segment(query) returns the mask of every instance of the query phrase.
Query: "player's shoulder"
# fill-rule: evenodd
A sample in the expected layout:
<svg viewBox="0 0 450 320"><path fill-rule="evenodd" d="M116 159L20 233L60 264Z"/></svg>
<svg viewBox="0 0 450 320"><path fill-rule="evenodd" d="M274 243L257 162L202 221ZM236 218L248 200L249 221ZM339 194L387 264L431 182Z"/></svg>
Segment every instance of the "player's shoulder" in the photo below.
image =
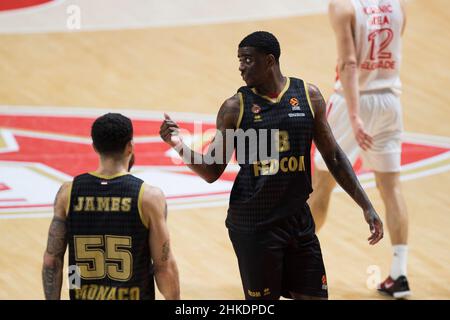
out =
<svg viewBox="0 0 450 320"><path fill-rule="evenodd" d="M311 99L316 99L322 97L320 90L315 84L310 83L306 83L306 87L308 91L308 95L309 95Z"/></svg>
<svg viewBox="0 0 450 320"><path fill-rule="evenodd" d="M326 103L320 90L316 85L310 83L306 83L307 92L311 102L311 107L314 111L314 115L321 114L325 112L326 112Z"/></svg>
<svg viewBox="0 0 450 320"><path fill-rule="evenodd" d="M225 100L219 110L217 117L217 127L219 128L223 127L228 128L235 128L238 124L239 115L241 114L241 107L243 107L243 99L240 93L236 93L236 94Z"/></svg>
<svg viewBox="0 0 450 320"><path fill-rule="evenodd" d="M329 7L328 7L330 15L339 18L345 18L350 17L353 15L354 11L353 6L351 2L351 0L331 0L329 3Z"/></svg>
<svg viewBox="0 0 450 320"><path fill-rule="evenodd" d="M223 102L222 107L228 109L235 109L240 107L240 94L239 92L228 98Z"/></svg>
<svg viewBox="0 0 450 320"><path fill-rule="evenodd" d="M57 198L64 199L66 199L69 194L71 191L73 182L71 181L65 181L67 182L63 182L57 194Z"/></svg>
<svg viewBox="0 0 450 320"><path fill-rule="evenodd" d="M158 187L143 183L142 188L143 192L141 202L141 213L144 224L146 226L152 225L152 222L165 220L166 218L167 205L166 204L166 198L164 192Z"/></svg>
<svg viewBox="0 0 450 320"><path fill-rule="evenodd" d="M68 211L68 207L70 199L72 187L72 181L65 181L60 187L55 197L54 206L55 211L55 215L62 217L60 218L65 218Z"/></svg>
<svg viewBox="0 0 450 320"><path fill-rule="evenodd" d="M158 202L165 201L165 195L163 191L159 187L148 184L144 182L141 188L142 188L143 200L146 201L153 203Z"/></svg>

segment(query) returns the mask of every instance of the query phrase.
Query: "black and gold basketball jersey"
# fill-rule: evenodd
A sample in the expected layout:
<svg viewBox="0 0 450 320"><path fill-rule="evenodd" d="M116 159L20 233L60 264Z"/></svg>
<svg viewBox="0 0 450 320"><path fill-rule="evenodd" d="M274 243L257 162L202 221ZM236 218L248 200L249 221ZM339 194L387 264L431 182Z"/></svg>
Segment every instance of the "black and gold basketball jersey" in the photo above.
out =
<svg viewBox="0 0 450 320"><path fill-rule="evenodd" d="M155 299L153 272L149 244L149 231L141 216L141 199L143 191L143 181L129 174L107 177L97 175L93 173L87 173L75 177L72 184L67 220L67 228L69 251L69 285L77 285L78 289L70 288L70 298L78 300L98 300Z"/></svg>
<svg viewBox="0 0 450 320"><path fill-rule="evenodd" d="M245 161L239 161L239 147L235 145L240 169L232 189L226 223L227 227L234 231L247 233L262 230L275 221L292 215L301 213L312 190L311 181L311 173L310 152L313 135L314 117L305 83L301 79L288 78L284 89L276 99L258 95L255 90L249 87L241 87L238 92L241 104L241 112L238 126L245 133L256 130L258 138L258 143L253 143L253 152L247 142L245 150ZM261 141L265 142L270 145L265 152L261 152ZM264 136L259 133L265 129L269 131ZM275 157L269 151L274 150L278 152Z"/></svg>

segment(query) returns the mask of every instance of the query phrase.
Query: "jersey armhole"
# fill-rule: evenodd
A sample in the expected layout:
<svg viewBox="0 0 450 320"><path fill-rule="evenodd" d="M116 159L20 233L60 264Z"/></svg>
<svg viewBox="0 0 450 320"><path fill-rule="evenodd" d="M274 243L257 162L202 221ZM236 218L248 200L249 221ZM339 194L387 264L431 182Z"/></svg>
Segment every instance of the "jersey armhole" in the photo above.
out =
<svg viewBox="0 0 450 320"><path fill-rule="evenodd" d="M238 120L236 127L236 129L239 129L242 121L244 111L244 107L243 94L240 92L238 92L239 102L240 106L240 110Z"/></svg>
<svg viewBox="0 0 450 320"><path fill-rule="evenodd" d="M315 116L314 111L312 107L311 101L308 88L307 84L304 80L303 82L304 86L308 104L313 117L314 118Z"/></svg>
<svg viewBox="0 0 450 320"><path fill-rule="evenodd" d="M143 215L142 208L143 195L145 188L145 183L142 183L140 189L138 197L138 203L137 208L138 206L138 212L142 223L147 229L149 228L148 223L144 217Z"/></svg>
<svg viewBox="0 0 450 320"><path fill-rule="evenodd" d="M69 189L68 188L68 193L67 202L65 210L66 216L68 216L70 208L71 196L72 189L73 183L74 182L70 182Z"/></svg>

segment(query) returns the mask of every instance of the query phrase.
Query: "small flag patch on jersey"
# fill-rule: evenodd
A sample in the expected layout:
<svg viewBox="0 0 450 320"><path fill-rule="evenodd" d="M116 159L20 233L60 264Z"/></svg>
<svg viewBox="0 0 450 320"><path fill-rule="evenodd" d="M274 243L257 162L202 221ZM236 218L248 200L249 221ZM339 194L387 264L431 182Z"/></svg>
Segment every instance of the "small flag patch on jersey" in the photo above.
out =
<svg viewBox="0 0 450 320"><path fill-rule="evenodd" d="M108 182L106 181L101 181L101 185L108 185Z"/></svg>
<svg viewBox="0 0 450 320"><path fill-rule="evenodd" d="M259 114L261 111L261 107L259 105L255 104L254 103L251 109L252 113L257 114Z"/></svg>

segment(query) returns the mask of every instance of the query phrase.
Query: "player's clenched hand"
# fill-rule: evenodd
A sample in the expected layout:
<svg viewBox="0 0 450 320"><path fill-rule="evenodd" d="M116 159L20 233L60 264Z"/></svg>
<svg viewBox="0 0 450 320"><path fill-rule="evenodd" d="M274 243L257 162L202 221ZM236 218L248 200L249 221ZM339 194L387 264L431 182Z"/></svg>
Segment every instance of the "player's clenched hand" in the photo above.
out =
<svg viewBox="0 0 450 320"><path fill-rule="evenodd" d="M162 139L173 148L181 144L182 140L180 136L179 135L179 128L176 122L174 122L165 112L164 115L165 118L160 127L160 132L159 132Z"/></svg>
<svg viewBox="0 0 450 320"><path fill-rule="evenodd" d="M368 237L369 244L373 245L380 241L383 237L384 234L383 229L383 224L381 220L378 215L372 207L371 209L364 211L364 216L366 221L369 225L371 234L369 238Z"/></svg>
<svg viewBox="0 0 450 320"><path fill-rule="evenodd" d="M358 144L363 150L367 150L371 148L372 146L373 141L371 136L364 130L364 124L360 117L358 116L357 116L353 118L352 117L351 122L355 138Z"/></svg>

